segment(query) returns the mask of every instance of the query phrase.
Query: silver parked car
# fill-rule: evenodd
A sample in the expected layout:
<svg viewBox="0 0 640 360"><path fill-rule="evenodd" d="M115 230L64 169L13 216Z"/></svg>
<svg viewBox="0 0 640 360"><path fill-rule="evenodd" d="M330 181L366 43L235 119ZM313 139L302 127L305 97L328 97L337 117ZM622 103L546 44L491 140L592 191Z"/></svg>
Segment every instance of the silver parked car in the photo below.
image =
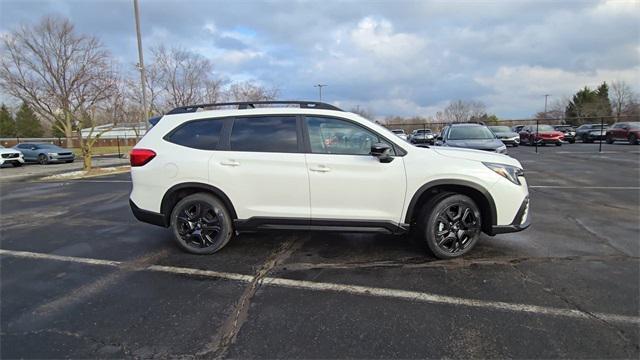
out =
<svg viewBox="0 0 640 360"><path fill-rule="evenodd" d="M66 149L53 144L31 143L22 143L15 146L14 148L22 153L26 162L37 162L43 165L55 162L63 162L70 163L75 160L75 156L72 150Z"/></svg>

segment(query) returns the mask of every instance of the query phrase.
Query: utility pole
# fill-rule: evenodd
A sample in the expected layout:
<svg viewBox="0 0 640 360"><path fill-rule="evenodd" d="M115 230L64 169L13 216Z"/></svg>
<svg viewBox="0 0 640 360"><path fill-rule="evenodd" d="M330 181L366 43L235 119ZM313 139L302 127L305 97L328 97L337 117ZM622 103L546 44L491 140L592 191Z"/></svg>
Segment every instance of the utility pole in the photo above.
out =
<svg viewBox="0 0 640 360"><path fill-rule="evenodd" d="M539 136L539 120L537 116L536 118L536 133L534 138L535 142L536 148L535 146L536 154L538 151L538 139L535 139L535 138ZM547 106L549 94L545 94L544 96L545 98L544 113L543 117L544 116L545 120L546 120L547 116Z"/></svg>
<svg viewBox="0 0 640 360"><path fill-rule="evenodd" d="M317 84L315 85L314 86L314 87L318 87L319 91L319 101L322 102L322 88L327 86L329 85L323 84Z"/></svg>
<svg viewBox="0 0 640 360"><path fill-rule="evenodd" d="M140 27L139 10L138 0L133 0L135 20L137 37L137 45L138 49L139 59L138 67L140 71L141 83L142 97L143 119L145 126L145 130L148 130L148 126L147 116L149 115L147 109L146 86L146 77L143 56L142 43Z"/></svg>

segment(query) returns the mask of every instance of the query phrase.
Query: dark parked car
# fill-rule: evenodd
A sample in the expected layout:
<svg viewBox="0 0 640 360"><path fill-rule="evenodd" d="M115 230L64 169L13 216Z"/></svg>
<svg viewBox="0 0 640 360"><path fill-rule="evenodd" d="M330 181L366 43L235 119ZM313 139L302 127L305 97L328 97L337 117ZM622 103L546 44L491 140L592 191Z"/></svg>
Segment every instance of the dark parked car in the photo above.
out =
<svg viewBox="0 0 640 360"><path fill-rule="evenodd" d="M517 126L513 126L511 130L514 132L519 134L520 133L522 129L525 125L515 125Z"/></svg>
<svg viewBox="0 0 640 360"><path fill-rule="evenodd" d="M497 138L501 140L505 145L510 145L516 148L520 143L520 137L518 133L514 132L507 126L489 126L488 128L495 134Z"/></svg>
<svg viewBox="0 0 640 360"><path fill-rule="evenodd" d="M581 140L586 143L590 143L596 140L605 139L606 129L607 125L605 124L604 126L598 123L599 124L584 124L576 129L576 138Z"/></svg>
<svg viewBox="0 0 640 360"><path fill-rule="evenodd" d="M627 141L631 144L638 145L640 137L640 122L619 122L621 123L616 123L612 126L606 131L606 143L611 144L615 141Z"/></svg>
<svg viewBox="0 0 640 360"><path fill-rule="evenodd" d="M75 157L74 153L70 150L52 144L30 143L22 143L15 146L15 149L21 151L26 162L37 162L43 165L54 162L63 162L70 163L74 161Z"/></svg>
<svg viewBox="0 0 640 360"><path fill-rule="evenodd" d="M523 127L520 133L521 142L522 144L535 145L536 143L542 145L550 144L554 144L557 146L561 146L564 139L564 135L561 131L556 131L551 125L541 124L536 125L527 125Z"/></svg>
<svg viewBox="0 0 640 360"><path fill-rule="evenodd" d="M576 133L576 129L569 125L553 125L554 129L563 133L564 135L564 140L572 144L575 143Z"/></svg>
<svg viewBox="0 0 640 360"><path fill-rule="evenodd" d="M506 154L507 150L506 146L503 142L496 138L495 134L484 125L466 123L462 124L453 124L445 126L437 140L436 145L443 146L456 147L490 151Z"/></svg>

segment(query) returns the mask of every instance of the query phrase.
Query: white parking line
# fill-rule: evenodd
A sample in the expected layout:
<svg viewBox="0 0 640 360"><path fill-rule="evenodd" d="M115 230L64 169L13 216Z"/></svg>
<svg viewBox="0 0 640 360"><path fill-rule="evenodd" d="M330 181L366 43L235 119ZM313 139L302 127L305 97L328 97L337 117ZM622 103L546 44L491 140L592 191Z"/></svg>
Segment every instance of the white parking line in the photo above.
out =
<svg viewBox="0 0 640 360"><path fill-rule="evenodd" d="M579 319L598 319L603 321L627 324L640 324L640 317L606 313L587 313L579 310L514 303L473 299L441 295L423 292L363 286L309 281L270 277L265 277L262 281L262 285L318 291L345 293L356 295L390 298L428 303L470 307L484 309ZM149 271L198 276L246 282L250 282L254 279L253 275L213 271L189 268L157 265L153 265L142 268L129 268L128 271ZM41 253L8 250L0 249L0 255L22 258L35 259L40 259L105 266L117 267L121 266L123 262L77 257L63 256Z"/></svg>
<svg viewBox="0 0 640 360"><path fill-rule="evenodd" d="M571 186L549 185L529 185L528 188L549 188L554 189L552 188L563 189L579 189L602 190L640 190L640 187L635 187L631 186L627 187L605 186Z"/></svg>

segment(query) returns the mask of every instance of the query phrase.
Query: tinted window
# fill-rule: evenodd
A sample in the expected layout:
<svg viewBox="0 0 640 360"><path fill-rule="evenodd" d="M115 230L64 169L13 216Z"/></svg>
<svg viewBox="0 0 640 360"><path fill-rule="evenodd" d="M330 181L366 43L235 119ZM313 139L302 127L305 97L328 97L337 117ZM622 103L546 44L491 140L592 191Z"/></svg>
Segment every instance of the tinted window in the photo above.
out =
<svg viewBox="0 0 640 360"><path fill-rule="evenodd" d="M265 116L263 117L237 118L234 121L230 139L230 147L232 151L274 152L280 152L289 153L298 152L296 117L288 116Z"/></svg>
<svg viewBox="0 0 640 360"><path fill-rule="evenodd" d="M306 121L312 153L329 154L360 155L366 155L370 154L372 144L380 142L387 144L392 148L393 155L393 145L385 141L373 132L359 125L346 121L332 118L316 117L306 117Z"/></svg>
<svg viewBox="0 0 640 360"><path fill-rule="evenodd" d="M224 122L220 120L198 120L196 121L189 122L181 126L172 133L167 140L173 143L180 145L203 150L215 150L219 142L221 130Z"/></svg>

